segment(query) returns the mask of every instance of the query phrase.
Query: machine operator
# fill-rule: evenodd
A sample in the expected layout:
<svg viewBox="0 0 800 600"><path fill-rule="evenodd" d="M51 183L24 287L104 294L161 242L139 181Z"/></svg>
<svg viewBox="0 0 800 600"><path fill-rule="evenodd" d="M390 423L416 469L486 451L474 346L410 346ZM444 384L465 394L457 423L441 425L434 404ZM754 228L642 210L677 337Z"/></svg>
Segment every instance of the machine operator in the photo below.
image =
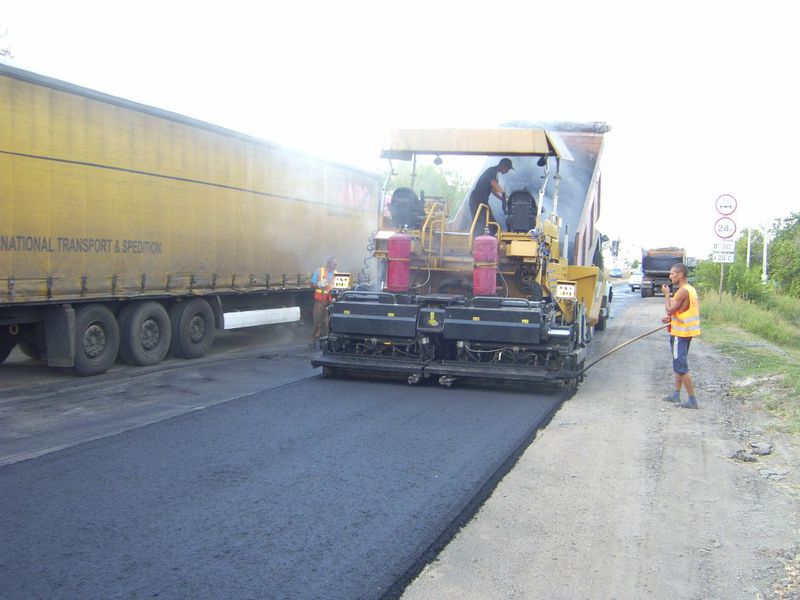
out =
<svg viewBox="0 0 800 600"><path fill-rule="evenodd" d="M500 185L498 179L498 174L505 174L514 169L512 162L509 158L502 158L497 165L486 169L478 179L473 190L470 195L470 199L469 203L473 220L481 205L485 205L488 212L481 211L481 217L476 225L475 231L475 235L481 235L488 224L486 218L487 212L489 221L496 222L496 221L489 203L490 195L493 195L505 203L506 199L506 193Z"/></svg>

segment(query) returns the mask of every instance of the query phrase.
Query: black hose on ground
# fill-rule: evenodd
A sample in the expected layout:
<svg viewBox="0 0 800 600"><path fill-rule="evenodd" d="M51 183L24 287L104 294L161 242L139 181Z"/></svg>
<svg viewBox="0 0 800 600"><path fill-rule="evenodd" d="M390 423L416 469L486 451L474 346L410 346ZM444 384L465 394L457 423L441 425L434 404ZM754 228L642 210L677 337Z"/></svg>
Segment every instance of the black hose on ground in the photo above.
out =
<svg viewBox="0 0 800 600"><path fill-rule="evenodd" d="M579 377L582 375L592 367L602 360L615 352L628 345L652 334L667 328L669 326L665 324L648 332L626 341L618 345L612 349L583 367L580 371L572 372L566 374L567 378Z"/></svg>

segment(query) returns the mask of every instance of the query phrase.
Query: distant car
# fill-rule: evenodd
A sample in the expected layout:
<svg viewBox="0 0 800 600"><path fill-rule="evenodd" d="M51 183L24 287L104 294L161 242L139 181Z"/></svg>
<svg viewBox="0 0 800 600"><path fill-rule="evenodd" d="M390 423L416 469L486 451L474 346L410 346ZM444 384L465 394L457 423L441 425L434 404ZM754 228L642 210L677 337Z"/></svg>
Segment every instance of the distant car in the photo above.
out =
<svg viewBox="0 0 800 600"><path fill-rule="evenodd" d="M632 272L628 280L628 283L631 291L633 291L641 289L642 280L643 274L640 272Z"/></svg>
<svg viewBox="0 0 800 600"><path fill-rule="evenodd" d="M623 272L621 268L613 268L609 270L609 276L613 278L622 278L623 276Z"/></svg>

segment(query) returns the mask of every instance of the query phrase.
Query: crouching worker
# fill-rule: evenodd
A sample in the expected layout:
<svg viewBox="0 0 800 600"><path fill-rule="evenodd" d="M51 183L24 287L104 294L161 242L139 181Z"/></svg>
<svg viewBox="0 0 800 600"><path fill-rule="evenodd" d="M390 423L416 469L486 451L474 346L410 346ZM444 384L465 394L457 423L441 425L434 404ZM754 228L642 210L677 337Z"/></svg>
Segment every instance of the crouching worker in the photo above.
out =
<svg viewBox="0 0 800 600"><path fill-rule="evenodd" d="M318 349L320 348L320 338L327 336L329 328L328 313L328 306L331 297L330 292L333 282L333 277L337 264L337 259L332 256L327 259L326 266L318 268L312 275L311 282L314 289L313 326L313 346Z"/></svg>
<svg viewBox="0 0 800 600"><path fill-rule="evenodd" d="M689 374L688 359L689 346L692 338L701 335L699 303L696 290L686 281L687 275L687 267L682 263L677 263L671 267L669 277L676 290L674 297L670 297L670 286L662 285L667 315L661 321L669 324L674 376L674 390L672 395L668 396L663 400L674 402L677 407L694 409L698 408L693 382ZM684 385L688 394L688 400L680 402L680 390Z"/></svg>

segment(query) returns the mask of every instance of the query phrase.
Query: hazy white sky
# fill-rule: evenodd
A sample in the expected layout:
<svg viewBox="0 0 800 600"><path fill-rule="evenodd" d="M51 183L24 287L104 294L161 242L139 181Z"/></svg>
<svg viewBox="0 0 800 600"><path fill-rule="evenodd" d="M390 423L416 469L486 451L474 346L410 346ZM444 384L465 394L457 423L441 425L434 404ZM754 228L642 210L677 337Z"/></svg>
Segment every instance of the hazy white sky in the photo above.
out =
<svg viewBox="0 0 800 600"><path fill-rule="evenodd" d="M513 119L605 121L611 125L604 161L603 230L630 248L683 244L692 255L706 255L713 241L714 201L722 193L734 194L740 205L733 217L739 228L756 227L800 209L797 179L800 93L796 79L800 42L791 3L678 0L658 6L649 2L508 0L496 3L455 0L243 2L169 1L108 2L19 0L6 3L0 21L15 66L183 114L361 167L380 169L377 157L384 134L391 128L409 126L483 127Z"/></svg>

